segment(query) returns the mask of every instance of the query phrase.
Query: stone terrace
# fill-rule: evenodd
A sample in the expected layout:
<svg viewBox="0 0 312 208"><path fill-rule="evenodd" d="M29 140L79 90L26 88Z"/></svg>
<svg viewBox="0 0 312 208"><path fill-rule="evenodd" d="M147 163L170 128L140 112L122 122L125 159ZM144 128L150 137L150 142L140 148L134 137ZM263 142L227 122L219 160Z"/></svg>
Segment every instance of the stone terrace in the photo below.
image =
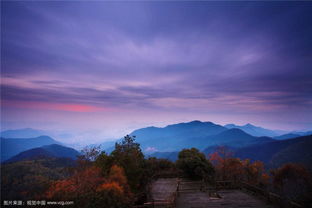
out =
<svg viewBox="0 0 312 208"><path fill-rule="evenodd" d="M202 183L199 181L191 181L182 179L179 183L179 191L177 195L174 195L177 189L177 185L179 180L175 178L171 178L167 179L159 179L153 183L152 190L152 197L155 203L154 207L174 207L174 205L166 204L168 205L163 204L163 205L157 204L157 202L171 201L173 196L177 196L175 203L175 208L241 208L273 208L274 206L266 204L265 202L255 197L240 190L222 190L218 191L218 194L221 198L214 196L209 196L209 192L202 192L201 188Z"/></svg>

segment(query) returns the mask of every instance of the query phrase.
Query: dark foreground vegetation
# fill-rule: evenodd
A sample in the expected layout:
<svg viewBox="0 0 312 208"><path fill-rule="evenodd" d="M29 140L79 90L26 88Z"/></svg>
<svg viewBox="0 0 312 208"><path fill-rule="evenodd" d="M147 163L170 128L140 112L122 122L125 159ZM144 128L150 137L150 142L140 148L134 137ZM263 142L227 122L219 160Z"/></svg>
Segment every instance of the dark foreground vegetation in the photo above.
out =
<svg viewBox="0 0 312 208"><path fill-rule="evenodd" d="M1 192L2 200L39 200L74 201L74 207L96 207L119 208L142 204L148 200L149 186L154 179L161 177L185 177L202 181L212 184L219 180L239 183L244 182L281 195L286 200L292 200L306 207L312 207L312 181L311 172L303 166L296 164L287 164L273 170L266 170L263 163L259 161L252 162L248 159L244 160L233 157L232 153L225 147L219 147L213 154L205 155L195 148L185 149L179 152L178 159L175 163L165 159L145 158L139 144L135 142L135 138L127 135L120 143L116 143L114 151L109 154L102 152L97 148L86 149L82 155L75 161L70 159L59 158L55 159L49 158L3 164L1 171Z"/></svg>

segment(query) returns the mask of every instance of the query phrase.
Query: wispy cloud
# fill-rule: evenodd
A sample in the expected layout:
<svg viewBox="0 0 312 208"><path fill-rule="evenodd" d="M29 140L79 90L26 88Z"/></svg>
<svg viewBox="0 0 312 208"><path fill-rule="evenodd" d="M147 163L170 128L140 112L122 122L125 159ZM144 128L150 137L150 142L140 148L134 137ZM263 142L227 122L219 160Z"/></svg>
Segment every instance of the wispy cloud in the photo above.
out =
<svg viewBox="0 0 312 208"><path fill-rule="evenodd" d="M312 31L308 21L311 17L310 9L306 7L306 2L294 3L278 2L155 2L151 3L139 2L3 2L2 46L1 99L7 103L4 107L14 107L27 110L44 109L48 111L105 112L110 109L121 111L133 111L140 115L144 112L166 112L169 121L170 113L186 118L185 113L194 111L194 114L209 115L226 112L230 117L237 118L244 113L255 116L248 122L263 120L269 116L273 123L272 112L285 115L285 124L294 118L289 112L301 114L311 114L312 87L310 67L312 63L310 48L312 47ZM303 118L307 126L311 124L311 119ZM276 116L276 123L281 121Z"/></svg>

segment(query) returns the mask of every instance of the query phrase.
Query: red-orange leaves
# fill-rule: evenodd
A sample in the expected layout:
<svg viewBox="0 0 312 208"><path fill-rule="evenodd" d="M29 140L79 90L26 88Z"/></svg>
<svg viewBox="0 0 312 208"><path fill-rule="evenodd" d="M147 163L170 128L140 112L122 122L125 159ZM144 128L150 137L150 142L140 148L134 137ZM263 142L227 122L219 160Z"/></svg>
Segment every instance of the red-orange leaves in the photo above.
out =
<svg viewBox="0 0 312 208"><path fill-rule="evenodd" d="M121 185L115 182L108 182L110 183L105 183L101 185L97 188L97 192L107 192L105 191L111 192L115 192L117 194L123 194L124 191L123 188L120 186Z"/></svg>
<svg viewBox="0 0 312 208"><path fill-rule="evenodd" d="M127 179L124 172L123 168L120 167L116 165L113 165L110 170L109 174L109 178L107 178L111 181L117 182L119 184L123 186L126 186L127 184Z"/></svg>
<svg viewBox="0 0 312 208"><path fill-rule="evenodd" d="M233 158L231 152L225 147L219 147L216 152L209 155L209 159L215 167L216 171L216 175L218 180L231 180L235 182L245 181L251 184L257 185L259 184L263 185L268 184L269 176L265 173L264 168L264 164L259 161L251 162L247 158L246 160L242 160L238 158Z"/></svg>
<svg viewBox="0 0 312 208"><path fill-rule="evenodd" d="M101 176L100 172L100 169L96 167L91 167L89 168L84 170L76 173L71 177L67 179L63 180L57 181L51 186L47 193L47 197L50 198L62 199L67 198L67 199L74 198L81 195L87 194L96 190L99 184L101 184L106 180Z"/></svg>
<svg viewBox="0 0 312 208"><path fill-rule="evenodd" d="M77 172L69 178L64 180L57 181L51 185L46 195L49 199L66 200L72 200L81 207L95 207L99 206L108 207L127 207L131 201L131 197L132 195L129 190L126 177L125 177L123 169L118 166L114 165L110 170L109 175L107 178L102 177L100 168L92 166L86 169Z"/></svg>
<svg viewBox="0 0 312 208"><path fill-rule="evenodd" d="M289 163L290 164L286 164L278 169L274 174L274 178L273 183L276 187L281 187L285 186L286 183L290 181L297 181L295 182L303 181L303 183L308 183L311 178L311 176L307 169L301 165Z"/></svg>

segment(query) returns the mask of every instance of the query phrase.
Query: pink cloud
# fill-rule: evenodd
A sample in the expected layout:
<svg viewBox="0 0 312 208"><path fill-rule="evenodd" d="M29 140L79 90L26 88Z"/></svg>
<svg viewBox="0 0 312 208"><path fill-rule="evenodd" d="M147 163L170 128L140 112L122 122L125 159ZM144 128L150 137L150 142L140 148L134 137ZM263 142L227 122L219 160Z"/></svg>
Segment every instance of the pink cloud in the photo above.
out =
<svg viewBox="0 0 312 208"><path fill-rule="evenodd" d="M20 101L16 102L12 101L4 101L6 100L2 101L2 105L8 107L20 108L29 109L48 110L64 111L75 112L93 112L108 111L112 109L102 107L98 107L90 105L80 104L59 103L36 102Z"/></svg>

